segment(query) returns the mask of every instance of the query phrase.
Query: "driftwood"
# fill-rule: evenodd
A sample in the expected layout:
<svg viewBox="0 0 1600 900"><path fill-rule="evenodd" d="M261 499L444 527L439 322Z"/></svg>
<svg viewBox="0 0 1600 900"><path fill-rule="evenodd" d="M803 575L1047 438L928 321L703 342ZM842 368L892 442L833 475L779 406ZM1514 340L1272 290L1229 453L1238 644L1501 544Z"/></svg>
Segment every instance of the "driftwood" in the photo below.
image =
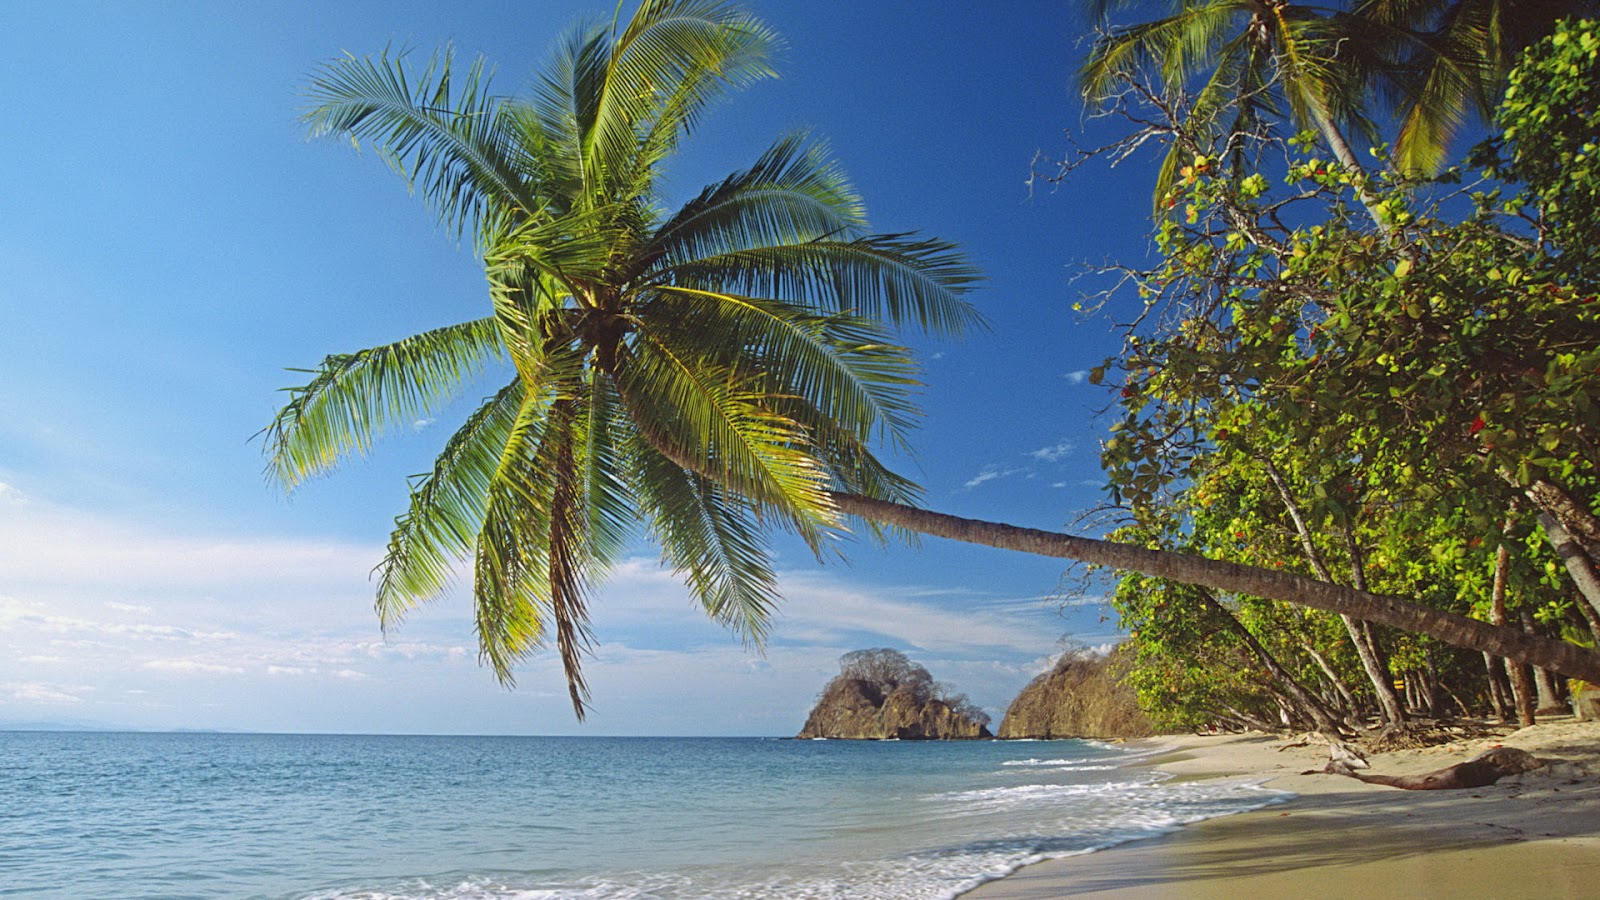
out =
<svg viewBox="0 0 1600 900"><path fill-rule="evenodd" d="M1368 783L1386 785L1409 790L1434 790L1484 787L1495 783L1504 777L1546 767L1548 763L1519 748L1498 747L1487 751L1470 760L1430 772L1416 775L1398 776L1358 773L1345 763L1334 759L1324 769L1306 773L1322 772L1343 775Z"/></svg>

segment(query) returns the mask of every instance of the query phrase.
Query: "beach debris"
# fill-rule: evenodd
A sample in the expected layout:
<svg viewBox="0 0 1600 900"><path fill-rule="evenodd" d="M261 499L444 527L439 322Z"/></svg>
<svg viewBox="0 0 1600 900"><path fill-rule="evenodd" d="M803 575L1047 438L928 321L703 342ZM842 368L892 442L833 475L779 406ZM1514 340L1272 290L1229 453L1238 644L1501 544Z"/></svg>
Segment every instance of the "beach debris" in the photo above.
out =
<svg viewBox="0 0 1600 900"><path fill-rule="evenodd" d="M1278 747L1278 753L1288 749L1309 746L1313 743L1325 743L1329 746L1330 764L1337 763L1347 768L1354 769L1368 768L1369 764L1363 754L1351 744L1344 740L1331 738L1320 732L1308 732L1297 739Z"/></svg>
<svg viewBox="0 0 1600 900"><path fill-rule="evenodd" d="M1517 748L1500 746L1492 748L1469 760L1426 773L1400 776L1360 773L1351 766L1332 758L1321 773L1344 775L1368 783L1385 785L1408 790L1430 790L1474 788L1492 785L1504 777L1521 774L1548 766L1549 762ZM1319 774L1315 770L1301 774Z"/></svg>

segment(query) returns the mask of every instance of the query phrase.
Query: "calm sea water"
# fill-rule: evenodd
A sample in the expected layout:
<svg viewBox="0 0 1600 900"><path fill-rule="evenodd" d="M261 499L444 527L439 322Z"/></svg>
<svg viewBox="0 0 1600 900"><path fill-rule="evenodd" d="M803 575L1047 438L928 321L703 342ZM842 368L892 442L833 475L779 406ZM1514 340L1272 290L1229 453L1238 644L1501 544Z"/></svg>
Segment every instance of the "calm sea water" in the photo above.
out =
<svg viewBox="0 0 1600 900"><path fill-rule="evenodd" d="M238 735L0 732L0 896L159 898L261 897L396 900L403 898L629 898L661 900L736 898L949 898L1027 863L1160 834L1184 823L1266 805L1282 796L1241 781L1172 783L1133 752L1090 742L878 743L716 739Z"/></svg>

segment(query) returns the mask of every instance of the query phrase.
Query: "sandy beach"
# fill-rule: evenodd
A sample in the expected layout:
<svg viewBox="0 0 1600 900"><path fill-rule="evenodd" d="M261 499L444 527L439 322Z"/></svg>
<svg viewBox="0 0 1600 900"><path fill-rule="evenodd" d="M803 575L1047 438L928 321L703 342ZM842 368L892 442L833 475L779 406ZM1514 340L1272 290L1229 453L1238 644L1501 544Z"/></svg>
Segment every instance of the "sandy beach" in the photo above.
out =
<svg viewBox="0 0 1600 900"><path fill-rule="evenodd" d="M1150 739L1173 750L1151 762L1178 778L1245 778L1297 796L1257 811L1200 822L1166 836L1034 865L963 895L966 900L1042 900L1061 897L1150 898L1360 897L1365 898L1600 898L1600 723L1561 718L1500 736L1477 737L1425 748L1372 755L1370 773L1402 775L1426 772L1466 760L1496 745L1520 748L1557 764L1482 788L1418 791L1368 784L1337 775L1299 773L1321 768L1327 759L1327 745L1288 746L1289 739L1265 735L1182 736Z"/></svg>

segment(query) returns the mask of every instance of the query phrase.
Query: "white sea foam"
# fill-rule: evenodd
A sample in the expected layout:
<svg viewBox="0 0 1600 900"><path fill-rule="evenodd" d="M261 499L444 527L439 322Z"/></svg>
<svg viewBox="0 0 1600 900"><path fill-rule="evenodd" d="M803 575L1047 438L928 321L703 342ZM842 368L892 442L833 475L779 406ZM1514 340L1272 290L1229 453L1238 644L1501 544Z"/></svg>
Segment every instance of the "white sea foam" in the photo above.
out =
<svg viewBox="0 0 1600 900"><path fill-rule="evenodd" d="M1117 769L1119 765L1096 763L1088 763L1078 760L1062 758L1058 759L1046 759L1028 758L1030 759L1005 761L1001 765L1011 767L1049 767L1067 771L1105 771Z"/></svg>

